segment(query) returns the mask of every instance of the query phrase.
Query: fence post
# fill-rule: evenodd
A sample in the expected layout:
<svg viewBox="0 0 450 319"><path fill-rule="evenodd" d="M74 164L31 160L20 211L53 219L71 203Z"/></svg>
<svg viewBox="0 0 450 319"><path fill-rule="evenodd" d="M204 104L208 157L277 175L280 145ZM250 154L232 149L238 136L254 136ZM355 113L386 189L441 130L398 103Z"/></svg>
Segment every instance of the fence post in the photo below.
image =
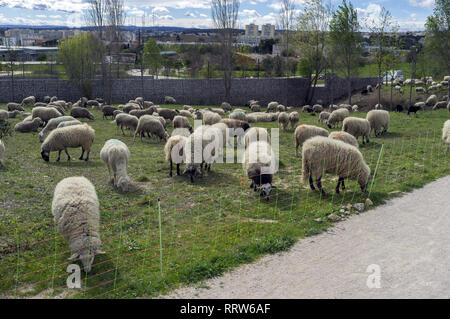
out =
<svg viewBox="0 0 450 319"><path fill-rule="evenodd" d="M377 163L374 174L373 176L371 185L370 190L368 196L369 199L372 192L372 188L373 188L376 176L381 160L382 157L385 144L382 144L382 145L377 162Z"/></svg>
<svg viewBox="0 0 450 319"><path fill-rule="evenodd" d="M161 215L161 211L160 198L158 198L158 212L159 226L160 244L160 269L161 277L163 274L163 257L162 238L162 228Z"/></svg>

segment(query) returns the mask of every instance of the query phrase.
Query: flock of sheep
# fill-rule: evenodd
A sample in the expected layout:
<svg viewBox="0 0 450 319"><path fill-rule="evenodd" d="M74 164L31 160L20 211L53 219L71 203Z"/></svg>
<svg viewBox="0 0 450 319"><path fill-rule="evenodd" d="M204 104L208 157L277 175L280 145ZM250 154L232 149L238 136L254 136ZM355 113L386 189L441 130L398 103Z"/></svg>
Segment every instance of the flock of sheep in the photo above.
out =
<svg viewBox="0 0 450 319"><path fill-rule="evenodd" d="M276 160L267 129L250 125L259 122L278 122L280 128L285 132L290 125L293 131L297 157L302 147L302 180L315 190L317 186L322 195L326 195L322 185L323 174L327 173L339 176L335 192L345 189L345 179L356 180L364 193L369 183L371 171L359 149L358 138L362 138L362 144L370 142L372 129L375 136L381 136L389 129L390 117L389 112L379 109L369 111L365 119L350 116L351 112L359 111L357 106L343 105L331 105L326 111L321 105L303 106L302 112L319 113L319 123L326 123L329 128L341 126L343 130L329 134L328 130L318 126L302 124L298 125L300 118L299 112L275 102L269 103L265 113L257 101L249 101L250 114L243 109L233 109L230 104L224 102L219 108L197 109L186 106L179 110L160 107L140 97L118 107L104 105L102 99L90 100L83 98L73 104L46 96L43 102L37 102L33 96L19 103L8 103L8 111L0 110L0 119L14 118L20 114L27 117L15 126L17 132L36 132L43 126L38 136L41 143L41 155L44 161L50 161L50 152L58 152L58 162L63 151L71 159L67 148L82 148L80 160L88 161L95 136L94 129L79 119L96 120L88 108L102 110L104 120L110 116L116 126L116 135L130 130L134 136L154 138L165 142L164 151L166 161L170 164L170 177L175 163L177 167L177 175L188 175L192 183L206 171L210 171L212 163L223 156L223 148L236 138L246 146L242 163L244 172L251 181L250 187L259 192L261 197L269 199L273 187L273 176L276 172ZM68 241L72 254L69 260L81 260L86 272L90 272L95 255L103 253L101 249L99 204L95 189L91 182L83 177L69 177L58 183L54 193L52 211L58 230ZM114 187L124 192L131 191L131 180L127 174L127 166L130 159L130 152L126 144L116 139L110 139L104 145L99 155L106 165ZM443 127L443 140L447 145L447 152L450 147L450 119ZM4 164L5 146L0 139L0 166ZM194 130L188 119L202 120L203 124ZM170 137L167 128L171 124L174 131ZM219 146L206 152L212 142ZM24 107L33 107L30 114L26 113ZM168 103L175 103L174 98L166 97ZM186 166L183 174L180 169L182 164ZM202 154L199 161L196 154ZM70 116L66 114L70 108Z"/></svg>

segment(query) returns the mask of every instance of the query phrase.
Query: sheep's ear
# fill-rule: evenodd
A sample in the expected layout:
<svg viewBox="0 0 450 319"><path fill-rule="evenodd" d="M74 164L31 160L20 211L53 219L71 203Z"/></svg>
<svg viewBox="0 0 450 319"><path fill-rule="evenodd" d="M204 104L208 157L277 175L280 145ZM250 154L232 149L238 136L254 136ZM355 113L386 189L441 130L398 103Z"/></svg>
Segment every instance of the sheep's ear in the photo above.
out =
<svg viewBox="0 0 450 319"><path fill-rule="evenodd" d="M95 251L95 255L103 255L107 253L103 251L99 249Z"/></svg>
<svg viewBox="0 0 450 319"><path fill-rule="evenodd" d="M67 259L69 261L74 261L78 259L79 259L80 255L76 253L75 253L71 255L72 256Z"/></svg>

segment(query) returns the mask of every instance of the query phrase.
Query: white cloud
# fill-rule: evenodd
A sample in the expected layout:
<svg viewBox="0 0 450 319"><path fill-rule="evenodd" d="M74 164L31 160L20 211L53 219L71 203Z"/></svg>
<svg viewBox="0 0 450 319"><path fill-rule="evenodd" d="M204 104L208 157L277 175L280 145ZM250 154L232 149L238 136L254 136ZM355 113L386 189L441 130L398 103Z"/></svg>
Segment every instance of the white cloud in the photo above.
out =
<svg viewBox="0 0 450 319"><path fill-rule="evenodd" d="M152 11L154 13L169 13L169 10L165 7L154 7Z"/></svg>
<svg viewBox="0 0 450 319"><path fill-rule="evenodd" d="M409 0L409 2L412 6L416 7L420 7L424 8L433 9L435 4L435 1L433 0Z"/></svg>

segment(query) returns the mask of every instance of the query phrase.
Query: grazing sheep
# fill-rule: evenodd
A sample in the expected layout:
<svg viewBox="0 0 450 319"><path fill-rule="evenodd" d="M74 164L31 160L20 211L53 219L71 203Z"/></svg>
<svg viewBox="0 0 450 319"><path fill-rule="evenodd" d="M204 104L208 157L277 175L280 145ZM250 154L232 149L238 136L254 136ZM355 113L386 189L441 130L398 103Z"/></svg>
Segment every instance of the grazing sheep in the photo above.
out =
<svg viewBox="0 0 450 319"><path fill-rule="evenodd" d="M173 121L174 117L180 114L178 110L163 108L157 108L157 112L159 115L160 116L167 120Z"/></svg>
<svg viewBox="0 0 450 319"><path fill-rule="evenodd" d="M120 110L117 110L113 112L113 114L114 120L116 118L118 114L123 114L124 112Z"/></svg>
<svg viewBox="0 0 450 319"><path fill-rule="evenodd" d="M188 119L186 117L182 116L179 115L174 118L173 125L174 129L188 129L191 134L193 131L191 124L190 124Z"/></svg>
<svg viewBox="0 0 450 319"><path fill-rule="evenodd" d="M164 104L176 104L176 102L175 98L174 98L170 96L165 96L164 100Z"/></svg>
<svg viewBox="0 0 450 319"><path fill-rule="evenodd" d="M366 119L369 121L371 129L373 129L376 137L384 133L389 129L390 117L389 112L382 110L373 110L367 113Z"/></svg>
<svg viewBox="0 0 450 319"><path fill-rule="evenodd" d="M106 106L102 106L101 110L103 114L103 119L107 119L108 116L111 116L114 120L114 112L116 111L120 111L116 108L111 106L104 105Z"/></svg>
<svg viewBox="0 0 450 319"><path fill-rule="evenodd" d="M128 192L130 189L130 179L127 174L127 165L130 159L130 152L126 144L118 140L114 139L109 139L104 145L100 153L100 156L103 162L107 165L110 179L113 175L113 183L114 187L118 188L123 192ZM111 176L111 170L113 174Z"/></svg>
<svg viewBox="0 0 450 319"><path fill-rule="evenodd" d="M371 142L370 141L371 126L368 120L360 118L354 117L347 117L343 122L342 131L343 131L350 134L354 136L356 140L357 140L361 135L363 144Z"/></svg>
<svg viewBox="0 0 450 319"><path fill-rule="evenodd" d="M59 124L57 128L61 128L71 126L77 125L81 125L83 123L77 120L72 120L74 121L66 121Z"/></svg>
<svg viewBox="0 0 450 319"><path fill-rule="evenodd" d="M148 115L144 115L139 119L137 127L134 136L134 140L136 140L136 136L139 134L142 142L145 132L150 139L152 134L156 136L165 142L168 140L169 136L164 127L162 123L156 118L152 116Z"/></svg>
<svg viewBox="0 0 450 319"><path fill-rule="evenodd" d="M71 254L69 261L81 260L86 273L91 271L93 262L96 255L105 254L101 249L101 241L99 232L100 224L99 203L95 188L90 181L83 177L70 177L64 179L58 183L55 189L52 205L52 214L58 231L69 243Z"/></svg>
<svg viewBox="0 0 450 319"><path fill-rule="evenodd" d="M156 107L150 107L148 108L143 110L137 109L131 110L129 113L129 114L137 117L138 118L142 117L144 115L154 115L152 114L156 113Z"/></svg>
<svg viewBox="0 0 450 319"><path fill-rule="evenodd" d="M446 108L447 104L447 102L445 101L439 101L441 102L437 102L433 107L433 110L436 110L442 108Z"/></svg>
<svg viewBox="0 0 450 319"><path fill-rule="evenodd" d="M0 168L4 166L3 162L4 160L4 155L6 151L6 149L4 144L1 139L0 142Z"/></svg>
<svg viewBox="0 0 450 319"><path fill-rule="evenodd" d="M322 124L327 122L331 114L332 113L326 112L328 111L324 111L319 114L319 118L318 122Z"/></svg>
<svg viewBox="0 0 450 319"><path fill-rule="evenodd" d="M134 110L140 110L140 106L136 104L126 104L123 108L123 112L128 113L129 113Z"/></svg>
<svg viewBox="0 0 450 319"><path fill-rule="evenodd" d="M179 112L181 116L183 116L187 118L193 118L192 113L190 111L186 110L180 110Z"/></svg>
<svg viewBox="0 0 450 319"><path fill-rule="evenodd" d="M312 108L315 113L321 113L323 110L323 106L318 104L314 104Z"/></svg>
<svg viewBox="0 0 450 319"><path fill-rule="evenodd" d="M221 108L208 108L207 110L211 112L216 113L222 116L226 115L225 114L225 111Z"/></svg>
<svg viewBox="0 0 450 319"><path fill-rule="evenodd" d="M43 101L43 103L47 104L50 103L51 97L49 96L44 96Z"/></svg>
<svg viewBox="0 0 450 319"><path fill-rule="evenodd" d="M411 106L408 108L408 112L407 114L409 117L410 113L414 113L416 116L417 118L417 112L424 109L423 108L423 107L419 105L416 105L419 103L415 103L417 104L413 106ZM422 101L421 103L423 103Z"/></svg>
<svg viewBox="0 0 450 319"><path fill-rule="evenodd" d="M343 120L349 116L349 112L346 108L342 108L332 112L327 121L327 125L329 128L336 127L339 123L345 121Z"/></svg>
<svg viewBox="0 0 450 319"><path fill-rule="evenodd" d="M224 102L221 104L221 108L226 111L230 111L232 110L232 106L228 103L227 102Z"/></svg>
<svg viewBox="0 0 450 319"><path fill-rule="evenodd" d="M86 104L87 106L92 108L99 109L100 105L100 103L98 101L94 100L88 100Z"/></svg>
<svg viewBox="0 0 450 319"><path fill-rule="evenodd" d="M206 111L208 112L203 113L203 120L205 125L212 125L218 123L222 120L222 117L218 114L210 111Z"/></svg>
<svg viewBox="0 0 450 319"><path fill-rule="evenodd" d="M22 102L22 106L33 106L36 102L36 98L34 96L30 96L28 97L23 99Z"/></svg>
<svg viewBox="0 0 450 319"><path fill-rule="evenodd" d="M300 118L299 113L296 111L289 113L289 121L291 125L292 130L295 130L296 126L299 122Z"/></svg>
<svg viewBox="0 0 450 319"><path fill-rule="evenodd" d="M297 127L295 131L294 136L296 144L296 156L300 155L299 154L299 146L303 146L304 142L310 138L317 136L329 137L329 132L325 129L316 126L303 124Z"/></svg>
<svg viewBox="0 0 450 319"><path fill-rule="evenodd" d="M66 109L60 105L58 104L49 104L47 107L56 109L61 115L65 115Z"/></svg>
<svg viewBox="0 0 450 319"><path fill-rule="evenodd" d="M12 119L16 118L19 114L23 113L23 112L16 110L8 112L8 119Z"/></svg>
<svg viewBox="0 0 450 319"><path fill-rule="evenodd" d="M50 100L50 102L53 102L58 100L59 99L55 96L53 96ZM86 101L87 103L87 98Z"/></svg>
<svg viewBox="0 0 450 319"><path fill-rule="evenodd" d="M85 161L88 161L91 147L94 141L95 135L95 131L87 124L82 125L78 125L55 129L46 138L41 147L41 156L47 163L50 159L50 153L53 151L59 151L57 162L60 161L61 152L64 150L67 156L69 162L71 158L66 148L75 148L82 147L82 153L79 159L83 161L83 157L86 151L87 155Z"/></svg>
<svg viewBox="0 0 450 319"><path fill-rule="evenodd" d="M7 121L9 117L9 112L5 110L0 109L0 120Z"/></svg>
<svg viewBox="0 0 450 319"><path fill-rule="evenodd" d="M358 112L359 110L359 109L358 105L353 105L351 109L353 113L354 112Z"/></svg>
<svg viewBox="0 0 450 319"><path fill-rule="evenodd" d="M234 110L229 116L229 119L231 119L243 121L247 121L247 115L242 111L238 110Z"/></svg>
<svg viewBox="0 0 450 319"><path fill-rule="evenodd" d="M425 103L428 106L434 106L438 101L437 96L435 95L430 95L427 99Z"/></svg>
<svg viewBox="0 0 450 319"><path fill-rule="evenodd" d="M15 131L23 133L36 132L38 131L39 127L43 125L44 122L39 118L35 118L31 121L23 121L16 124L14 128Z"/></svg>
<svg viewBox="0 0 450 319"><path fill-rule="evenodd" d="M367 89L368 92L372 93L373 91L373 87L370 85L368 85L366 89Z"/></svg>
<svg viewBox="0 0 450 319"><path fill-rule="evenodd" d="M71 111L70 115L75 118L85 118L91 120L95 120L95 118L87 109L79 107L73 107Z"/></svg>
<svg viewBox="0 0 450 319"><path fill-rule="evenodd" d="M276 121L278 117L276 113L271 113L259 112L255 112L257 113L252 113L247 115L247 120L249 123L264 122L272 122Z"/></svg>
<svg viewBox="0 0 450 319"><path fill-rule="evenodd" d="M273 180L273 176L276 172L276 168L275 155L270 144L265 141L261 140L250 143L250 144L245 151L243 161L243 169L247 176L252 182L250 186L256 193L259 185L260 197L269 199L272 189L275 188L272 184Z"/></svg>
<svg viewBox="0 0 450 319"><path fill-rule="evenodd" d="M447 144L446 152L448 153L450 149L450 120L448 120L444 123L443 132L442 138L444 143ZM1 153L1 150L0 152ZM0 156L1 158L1 155Z"/></svg>
<svg viewBox="0 0 450 319"><path fill-rule="evenodd" d="M279 104L276 109L278 112L284 112L286 111L286 107L283 105Z"/></svg>
<svg viewBox="0 0 450 319"><path fill-rule="evenodd" d="M404 108L402 105L398 104L396 107L396 111L399 112L403 112Z"/></svg>
<svg viewBox="0 0 450 319"><path fill-rule="evenodd" d="M277 111L277 108L279 104L278 102L270 102L269 104L268 102L267 111L267 112L276 111Z"/></svg>
<svg viewBox="0 0 450 319"><path fill-rule="evenodd" d="M46 125L51 119L56 118L61 116L63 115L54 108L48 107L36 107L32 109L32 119L39 117Z"/></svg>
<svg viewBox="0 0 450 319"><path fill-rule="evenodd" d="M342 131L337 131L330 133L329 138L339 140L353 146L357 148L359 148L359 144L356 138L352 135L346 132Z"/></svg>
<svg viewBox="0 0 450 319"><path fill-rule="evenodd" d="M254 112L261 112L261 106L257 104L252 104L250 107L251 111Z"/></svg>
<svg viewBox="0 0 450 319"><path fill-rule="evenodd" d="M183 175L188 175L193 184L195 177L203 177L203 165L205 162L205 169L210 172L211 165L215 158L215 148L210 149L210 152L205 152L206 147L212 142L212 136L209 134L204 134L207 132L208 126L199 126L194 132L191 136L187 138L184 150L185 159L186 167Z"/></svg>
<svg viewBox="0 0 450 319"><path fill-rule="evenodd" d="M289 124L289 115L285 112L281 112L278 117L278 122L280 127L281 126L284 132L285 131L286 131Z"/></svg>
<svg viewBox="0 0 450 319"><path fill-rule="evenodd" d="M302 112L311 113L315 112L314 111L313 109L310 105L306 105L302 107Z"/></svg>
<svg viewBox="0 0 450 319"><path fill-rule="evenodd" d="M67 121L73 121L76 119L70 116L62 116L60 117L51 119L44 128L39 134L39 139L41 143L43 142L44 138L44 136L53 130L57 128L60 123Z"/></svg>
<svg viewBox="0 0 450 319"><path fill-rule="evenodd" d="M19 104L17 103L8 103L7 106L8 111L13 111L15 110L22 111L22 112L26 110Z"/></svg>
<svg viewBox="0 0 450 319"><path fill-rule="evenodd" d="M425 93L425 89L422 87L415 87L415 92L418 93Z"/></svg>
<svg viewBox="0 0 450 319"><path fill-rule="evenodd" d="M264 141L270 144L270 137L268 133L267 129L258 127L251 127L246 133L244 137L245 146L246 150L250 144L257 141Z"/></svg>
<svg viewBox="0 0 450 319"><path fill-rule="evenodd" d="M230 130L229 131L229 136L232 137L238 136L238 142L240 142L245 133L250 127L250 126L247 121L243 121L232 119L223 119L219 122L226 124Z"/></svg>
<svg viewBox="0 0 450 319"><path fill-rule="evenodd" d="M135 131L138 125L138 123L139 119L135 116L124 113L117 115L114 122L116 123L116 136L118 133L119 126L122 131L123 135L125 136L124 130L123 128L129 129L133 132Z"/></svg>
<svg viewBox="0 0 450 319"><path fill-rule="evenodd" d="M344 191L345 187L345 179L357 180L360 186L362 193L366 191L369 182L371 170L365 162L361 152L355 147L338 140L317 136L306 141L302 150L302 174L303 182L306 183L309 177L309 183L312 190L315 190L314 179L322 195L327 195L323 189L321 181L323 173L337 174L339 178L335 193L339 194L341 186Z"/></svg>
<svg viewBox="0 0 450 319"><path fill-rule="evenodd" d="M164 148L165 156L166 161L170 163L170 171L169 176L172 177L173 175L173 163L177 164L177 175L179 176L181 175L180 166L183 162L184 156L184 150L186 142L188 138L184 136L180 135L177 135L170 137L166 143Z"/></svg>

